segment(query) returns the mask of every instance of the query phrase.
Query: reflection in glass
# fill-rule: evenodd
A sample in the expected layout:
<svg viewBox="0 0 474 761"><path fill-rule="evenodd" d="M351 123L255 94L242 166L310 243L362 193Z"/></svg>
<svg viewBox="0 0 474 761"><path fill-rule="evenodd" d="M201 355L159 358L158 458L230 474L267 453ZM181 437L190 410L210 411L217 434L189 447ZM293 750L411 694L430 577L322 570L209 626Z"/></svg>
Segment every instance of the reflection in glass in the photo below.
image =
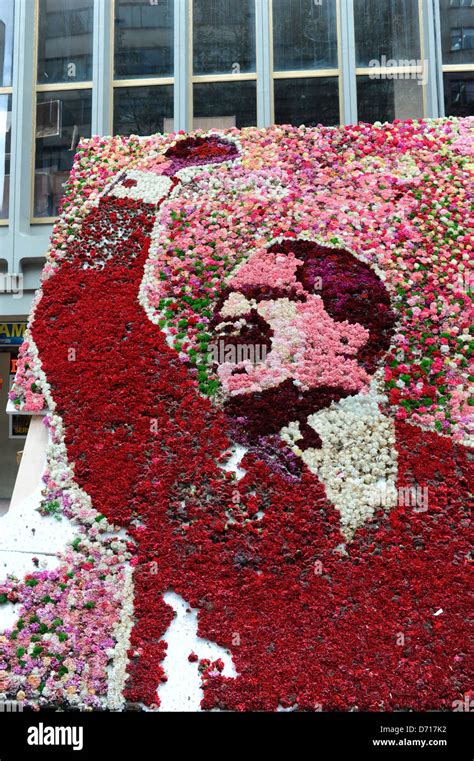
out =
<svg viewBox="0 0 474 761"><path fill-rule="evenodd" d="M252 81L237 81L233 82L199 83L194 85L194 110L193 129L202 129L256 126L256 83Z"/></svg>
<svg viewBox="0 0 474 761"><path fill-rule="evenodd" d="M474 5L471 1L467 2L460 0L456 3L451 0L440 0L441 37L443 64L453 64L474 63Z"/></svg>
<svg viewBox="0 0 474 761"><path fill-rule="evenodd" d="M46 83L88 81L92 79L92 43L93 21L93 0L39 0L38 59L38 83Z"/></svg>
<svg viewBox="0 0 474 761"><path fill-rule="evenodd" d="M454 73L444 73L444 90L445 112L446 116L453 116L462 117L474 115L474 72L465 73L459 72Z"/></svg>
<svg viewBox="0 0 474 761"><path fill-rule="evenodd" d="M376 80L361 75L357 80L358 115L359 121L372 123L376 121L392 121L396 119L423 118L423 88L416 79L382 79Z"/></svg>
<svg viewBox="0 0 474 761"><path fill-rule="evenodd" d="M174 67L173 54L173 18L174 0L161 0L156 5L142 0L116 0L115 9L115 78L130 78L172 76Z"/></svg>
<svg viewBox="0 0 474 761"><path fill-rule="evenodd" d="M114 88L114 134L127 135L133 134L143 136L161 132L173 132L173 85L165 86L133 87Z"/></svg>
<svg viewBox="0 0 474 761"><path fill-rule="evenodd" d="M320 4L315 4L313 0L273 0L273 21L274 67L275 71L284 70L290 70L328 68L337 68L337 41L336 0L326 0Z"/></svg>
<svg viewBox="0 0 474 761"><path fill-rule="evenodd" d="M242 73L255 72L256 63L255 32L255 0L193 0L193 58L194 74L231 73Z"/></svg>
<svg viewBox="0 0 474 761"><path fill-rule="evenodd" d="M10 177L10 162L11 140L11 116L12 100L11 95L4 94L0 94L0 219L7 219L9 215L9 199Z"/></svg>
<svg viewBox="0 0 474 761"><path fill-rule="evenodd" d="M362 67L367 66L371 60L381 61L383 66L382 55L387 59L395 59L400 66L405 61L416 60L420 59L420 38L418 8L418 0L354 0L354 14L356 53L356 65Z"/></svg>
<svg viewBox="0 0 474 761"><path fill-rule="evenodd" d="M326 125L335 125L339 123L338 77L317 77L315 78L289 79L275 79L274 84L275 120L276 124L285 124L315 126L319 124Z"/></svg>
<svg viewBox="0 0 474 761"><path fill-rule="evenodd" d="M54 216L58 214L59 203L64 191L64 184L68 178L79 141L82 137L88 137L91 133L91 90L42 92L37 93L36 138L34 192L34 202L33 217Z"/></svg>
<svg viewBox="0 0 474 761"><path fill-rule="evenodd" d="M0 87L10 87L12 84L12 70L13 48L13 31L14 9L15 5L14 0L0 0Z"/></svg>

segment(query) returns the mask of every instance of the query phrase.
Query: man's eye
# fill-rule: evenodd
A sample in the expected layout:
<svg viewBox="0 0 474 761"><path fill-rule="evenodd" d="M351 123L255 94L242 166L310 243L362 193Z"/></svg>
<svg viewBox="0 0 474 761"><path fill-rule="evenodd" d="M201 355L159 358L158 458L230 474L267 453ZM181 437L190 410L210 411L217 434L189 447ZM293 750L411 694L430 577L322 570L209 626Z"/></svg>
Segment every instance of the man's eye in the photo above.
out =
<svg viewBox="0 0 474 761"><path fill-rule="evenodd" d="M222 323L216 327L216 334L220 336L228 336L234 334L236 330L235 326L231 323Z"/></svg>
<svg viewBox="0 0 474 761"><path fill-rule="evenodd" d="M216 326L216 330L219 334L224 335L237 335L242 332L243 328L248 328L248 324L244 317L234 321L223 322Z"/></svg>
<svg viewBox="0 0 474 761"><path fill-rule="evenodd" d="M123 181L122 180L122 185L127 188L133 187L137 185L137 180L130 178L128 178Z"/></svg>

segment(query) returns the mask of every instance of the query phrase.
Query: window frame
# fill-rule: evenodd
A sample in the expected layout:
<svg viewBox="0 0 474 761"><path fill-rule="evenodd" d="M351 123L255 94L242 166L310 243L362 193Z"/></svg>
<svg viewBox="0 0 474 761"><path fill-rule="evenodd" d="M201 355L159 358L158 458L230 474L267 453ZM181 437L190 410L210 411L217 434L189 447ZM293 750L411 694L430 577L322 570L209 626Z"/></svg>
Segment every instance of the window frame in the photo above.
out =
<svg viewBox="0 0 474 761"><path fill-rule="evenodd" d="M62 82L42 84L38 84L38 64L39 42L39 20L40 10L39 6L40 0L34 0L34 49L33 82L33 102L32 125L32 152L30 186L30 225L54 224L57 220L58 216L34 217L35 189L36 155L36 139L38 93L45 92L58 92L88 90L91 92L91 101L93 97L93 79L79 82ZM92 36L92 70L96 64L94 60L94 39L95 29L93 29ZM95 26L95 7L98 0L92 0L94 20L94 28ZM93 127L91 118L91 134L93 134Z"/></svg>
<svg viewBox="0 0 474 761"><path fill-rule="evenodd" d="M11 98L12 106L12 117L13 115L14 102L13 99L13 88L14 72L12 69L12 85L6 86L0 86L0 96L4 95ZM10 181L9 192L9 215L5 218L0 220L0 226L7 227L10 225L10 208L11 204L13 183ZM15 44L15 28L18 11L15 3L13 14L13 28L12 30L13 44ZM15 57L13 50L12 61L12 68L13 69ZM11 155L10 157L10 163L11 161ZM12 145L11 152L13 149Z"/></svg>
<svg viewBox="0 0 474 761"><path fill-rule="evenodd" d="M368 76L372 74L384 75L389 74L423 74L422 67L416 66L405 66L389 67L385 66L375 67L361 67L356 65L355 69L356 83L356 102L357 100L357 78L360 76ZM427 60L428 77L430 68L429 56L427 54L427 42L425 34L425 6L423 0L417 0L419 29L420 59L422 61ZM428 112L428 83L420 85L422 92L422 113L420 117L412 117L415 118L427 118Z"/></svg>
<svg viewBox="0 0 474 761"><path fill-rule="evenodd" d="M161 76L153 77L143 76L139 78L135 77L116 79L115 74L115 31L117 0L110 0L111 7L111 40L110 44L111 72L110 109L110 133L113 133L114 116L115 90L122 88L140 87L173 86L174 98L176 97L175 88L176 72L171 76ZM176 2L174 2L173 23L173 49L176 44L176 27L177 23L176 14ZM177 125L174 125L175 130Z"/></svg>
<svg viewBox="0 0 474 761"><path fill-rule="evenodd" d="M448 73L453 74L465 74L474 73L474 63L461 62L458 64L445 64L443 60L443 53L441 45L441 41L443 29L441 0L435 0L437 21L439 37L440 85L440 100L442 111L442 115L445 115L445 96L444 75ZM457 5L451 5L447 10L448 14L450 10L466 10L470 9L474 10L474 0L471 0L471 6L465 6L461 4ZM454 27L458 29L463 27Z"/></svg>
<svg viewBox="0 0 474 761"><path fill-rule="evenodd" d="M13 110L13 86L7 87L0 87L0 96L4 95L8 97L11 97L12 101L12 112ZM10 223L10 213L6 218L0 218L0 226L8 227ZM12 183L10 183L8 195L9 197L9 209L10 207L10 201L11 197Z"/></svg>
<svg viewBox="0 0 474 761"><path fill-rule="evenodd" d="M29 225L50 225L57 220L56 216L34 217L34 178L36 154L36 106L38 92L48 92L90 90L92 97L92 134L112 134L114 121L114 96L117 88L172 86L174 103L174 131L192 131L194 112L194 84L253 81L256 87L256 100L257 128L275 124L275 81L298 79L338 78L339 124L357 123L357 77L375 73L420 73L420 67L360 67L356 65L354 43L354 15L353 0L333 0L336 4L337 46L337 67L320 69L282 70L274 69L273 30L273 0L255 0L255 34L256 72L213 74L193 74L193 0L174 0L174 76L150 76L116 79L114 68L116 0L92 0L94 13L92 79L86 82L37 83L38 67L39 0L17 0L19 5L32 3L34 7L34 32L32 130ZM474 63L443 64L440 39L442 26L440 15L441 0L417 0L420 43L420 58L428 60L429 84L419 85L422 89L423 118L442 116L444 100L443 76L447 73L474 73ZM12 86L0 88L0 93L12 96L14 112L16 100L13 81ZM0 220L0 226L7 226L11 221L11 211L9 220ZM20 23L18 9L15 13L15 26ZM10 188L10 197L13 192L13 185L20 180L13 179Z"/></svg>
<svg viewBox="0 0 474 761"><path fill-rule="evenodd" d="M343 77L342 64L343 58L342 51L343 45L341 0L333 0L336 4L336 31L337 53L337 67L314 69L290 70L279 70L274 68L274 47L273 24L273 0L270 0L270 49L271 71L272 84L271 85L271 121L275 124L275 80L307 79L312 78L323 78L333 77L337 78L338 88L339 114L339 125L344 124L345 114L345 103L343 91Z"/></svg>
<svg viewBox="0 0 474 761"><path fill-rule="evenodd" d="M256 61L255 72L239 73L198 75L194 74L193 60L194 48L194 31L193 26L194 0L187 0L188 6L187 20L189 27L189 57L188 76L189 86L187 90L189 121L189 130L193 130L194 118L194 85L206 83L210 84L222 82L255 81L256 85L256 125L259 124L261 116L259 106L258 90L259 68L258 31L258 19L259 13L258 8L259 0L254 0L255 28L255 47Z"/></svg>

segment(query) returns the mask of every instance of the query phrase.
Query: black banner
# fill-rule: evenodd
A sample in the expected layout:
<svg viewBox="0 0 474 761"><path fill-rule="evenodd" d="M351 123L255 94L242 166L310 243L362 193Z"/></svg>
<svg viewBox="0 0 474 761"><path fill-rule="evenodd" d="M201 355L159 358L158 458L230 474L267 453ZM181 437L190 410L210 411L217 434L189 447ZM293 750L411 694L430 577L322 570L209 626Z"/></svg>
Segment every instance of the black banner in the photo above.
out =
<svg viewBox="0 0 474 761"><path fill-rule="evenodd" d="M277 744L281 756L284 746L289 745L292 759L305 755L310 759L348 758L399 759L452 759L458 761L473 761L473 716L470 712L430 713L277 713L273 714L255 713L160 713L126 712L121 713L72 711L64 712L15 712L15 705L4 704L0 717L0 761L22 761L26 759L75 759L108 760L158 758L164 755L190 753L222 758L231 753L253 754L259 749L267 752Z"/></svg>

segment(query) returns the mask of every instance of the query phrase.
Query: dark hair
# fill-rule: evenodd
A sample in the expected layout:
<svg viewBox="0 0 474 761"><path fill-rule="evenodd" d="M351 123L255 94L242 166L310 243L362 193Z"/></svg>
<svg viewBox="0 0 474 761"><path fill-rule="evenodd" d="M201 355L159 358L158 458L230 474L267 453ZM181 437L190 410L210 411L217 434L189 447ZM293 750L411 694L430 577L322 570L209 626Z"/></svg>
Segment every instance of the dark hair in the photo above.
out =
<svg viewBox="0 0 474 761"><path fill-rule="evenodd" d="M388 350L396 321L396 316L392 310L389 293L380 278L368 264L361 261L345 249L326 247L312 241L287 239L270 247L269 252L286 254L293 252L296 257L304 262L296 270L297 279L308 293L320 293L326 310L334 320L360 324L369 331L369 338L358 354L358 360L364 367L368 373L373 373L380 359ZM314 287L321 284L320 290Z"/></svg>

